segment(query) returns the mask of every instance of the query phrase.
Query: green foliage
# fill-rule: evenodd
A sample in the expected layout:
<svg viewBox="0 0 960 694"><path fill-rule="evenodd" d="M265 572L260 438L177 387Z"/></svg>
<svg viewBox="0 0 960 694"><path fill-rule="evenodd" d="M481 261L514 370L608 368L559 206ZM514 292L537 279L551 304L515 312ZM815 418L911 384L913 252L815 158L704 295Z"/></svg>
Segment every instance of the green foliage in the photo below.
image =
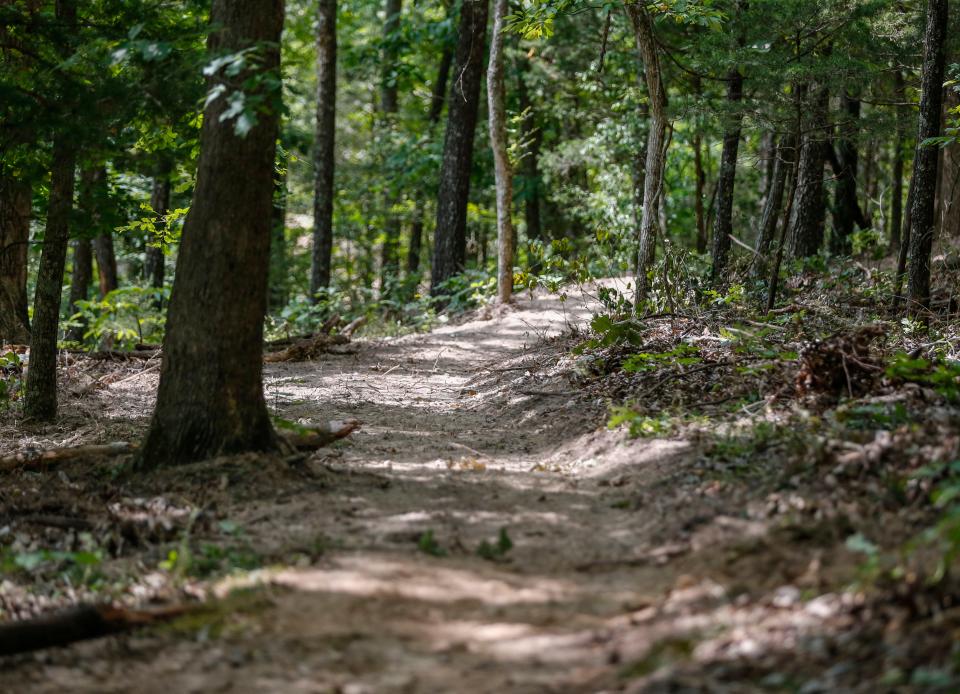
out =
<svg viewBox="0 0 960 694"><path fill-rule="evenodd" d="M902 381L917 383L931 388L951 403L960 402L960 363L952 361L942 360L931 361L923 358L913 358L902 352L895 355L886 369L886 374L889 378Z"/></svg>
<svg viewBox="0 0 960 694"><path fill-rule="evenodd" d="M0 356L0 414L7 409L23 395L23 363L19 355L12 350Z"/></svg>
<svg viewBox="0 0 960 694"><path fill-rule="evenodd" d="M669 436L673 434L676 428L676 420L672 416L664 414L654 417L643 415L629 405L611 406L611 412L608 422L608 428L612 429L627 425L630 438L647 438Z"/></svg>
<svg viewBox="0 0 960 694"><path fill-rule="evenodd" d="M146 203L141 203L140 208L147 215L116 228L118 232L136 232L147 237L149 245L163 249L165 254L169 254L172 245L179 241L182 230L183 223L189 211L189 207L172 209L162 216L158 214Z"/></svg>
<svg viewBox="0 0 960 694"><path fill-rule="evenodd" d="M513 543L509 537L506 528L501 528L495 543L491 543L486 540L482 541L477 550L477 555L489 561L502 561L506 555L513 547Z"/></svg>
<svg viewBox="0 0 960 694"><path fill-rule="evenodd" d="M103 552L95 543L91 535L84 533L80 538L84 549L77 551L67 551L43 549L17 550L10 547L0 548L0 573L9 575L26 574L34 576L58 577L73 584L96 585L103 579L99 568L103 560Z"/></svg>
<svg viewBox="0 0 960 694"><path fill-rule="evenodd" d="M440 546L434 536L434 530L428 529L420 535L417 545L418 550L431 556L438 557L446 556L447 552L444 548Z"/></svg>
<svg viewBox="0 0 960 694"><path fill-rule="evenodd" d="M664 367L671 366L700 364L702 360L699 356L699 348L685 343L680 343L674 349L660 353L637 353L630 356L622 363L623 370L631 373L654 371Z"/></svg>
<svg viewBox="0 0 960 694"><path fill-rule="evenodd" d="M76 303L78 311L63 324L67 327L82 326L84 330L82 345L95 349L106 342L119 349L132 349L136 344L161 343L166 318L165 311L157 308L157 303L162 301L165 306L169 296L169 288L159 289L149 287L127 286L108 293L103 299L80 301Z"/></svg>

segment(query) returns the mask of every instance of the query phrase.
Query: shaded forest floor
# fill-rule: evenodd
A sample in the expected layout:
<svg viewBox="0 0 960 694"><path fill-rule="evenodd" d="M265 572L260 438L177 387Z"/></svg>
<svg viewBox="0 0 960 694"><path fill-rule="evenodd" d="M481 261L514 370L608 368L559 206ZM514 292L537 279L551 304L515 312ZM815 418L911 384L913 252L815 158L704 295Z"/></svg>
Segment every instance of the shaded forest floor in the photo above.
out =
<svg viewBox="0 0 960 694"><path fill-rule="evenodd" d="M116 459L8 472L0 480L0 529L5 571L0 587L2 619L25 617L51 607L109 596L130 604L212 598L211 607L161 627L1 661L0 690L7 692L246 692L913 691L951 690L950 654L960 628L960 614L947 588L853 588L864 575L864 557L847 539L858 531L891 551L931 521L931 513L868 469L893 456L908 457L924 436L957 447L953 410L926 404L912 439L896 446L873 434L839 444L820 434L806 436L786 419L762 419L759 408L718 398L708 364L726 368L721 377L741 382L754 377L717 360L665 373L634 392L645 398L644 438L607 428L608 400L624 383L599 376L590 356L572 355L596 306L589 298L521 297L515 306L422 334L387 340L362 340L314 362L266 366L269 407L286 420L360 419L365 425L348 439L307 458L249 456L211 461L130 480ZM65 368L63 418L56 427L38 428L2 421L2 450L137 439L146 426L158 373L152 363L93 363L80 358ZM706 409L727 407L723 424L666 421L656 413L672 411L688 399ZM795 374L769 369L761 377L789 385ZM922 402L922 388L893 397ZM669 322L659 329L682 333L689 324Z"/></svg>

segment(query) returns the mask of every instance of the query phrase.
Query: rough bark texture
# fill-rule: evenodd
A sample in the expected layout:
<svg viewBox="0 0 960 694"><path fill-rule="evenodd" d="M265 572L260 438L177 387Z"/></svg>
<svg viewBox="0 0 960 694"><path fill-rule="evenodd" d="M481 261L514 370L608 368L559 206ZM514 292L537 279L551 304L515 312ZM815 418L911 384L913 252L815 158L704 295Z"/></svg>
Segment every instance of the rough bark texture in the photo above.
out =
<svg viewBox="0 0 960 694"><path fill-rule="evenodd" d="M310 293L312 301L316 301L317 292L330 285L333 239L334 155L335 135L336 67L337 38L336 33L336 0L319 0L318 7L317 42L317 76L318 82L314 152L314 200L313 204L314 220Z"/></svg>
<svg viewBox="0 0 960 694"><path fill-rule="evenodd" d="M30 337L27 303L27 260L29 237L29 225L31 213L31 189L28 185L0 173L0 343L28 344Z"/></svg>
<svg viewBox="0 0 960 694"><path fill-rule="evenodd" d="M442 283L463 270L466 257L466 214L469 192L474 140L479 104L488 9L488 0L464 0L461 5L453 83L450 97L438 196L431 279L431 293L435 296L439 294Z"/></svg>
<svg viewBox="0 0 960 694"><path fill-rule="evenodd" d="M74 191L76 150L68 136L59 135L54 141L50 191L42 254L37 278L30 348L30 362L26 380L24 411L27 417L39 421L52 421L57 413L56 366L58 327L63 279L69 236L69 227Z"/></svg>
<svg viewBox="0 0 960 694"><path fill-rule="evenodd" d="M841 136L837 144L837 157L838 169L835 173L836 182L833 215L834 227L830 242L830 251L835 254L849 254L851 250L851 237L855 227L866 228L868 224L860 207L857 193L858 165L858 154L856 140L858 134L861 105L859 100L844 93L841 100L842 106L840 132Z"/></svg>
<svg viewBox="0 0 960 694"><path fill-rule="evenodd" d="M112 229L103 227L101 206L108 201L106 171L102 165L82 167L80 186L81 206L85 220L89 226L84 231L93 238L92 247L97 263L99 293L100 299L118 287L117 263L113 240Z"/></svg>
<svg viewBox="0 0 960 694"><path fill-rule="evenodd" d="M925 139L938 136L940 132L945 60L944 46L948 16L948 0L929 0L924 41L924 56L919 114L918 145L915 156L912 181L913 193L910 210L912 231L910 241L909 291L910 309L912 313L920 313L929 306L930 294L930 259L935 228L935 204L938 162L938 148L921 145Z"/></svg>
<svg viewBox="0 0 960 694"><path fill-rule="evenodd" d="M694 155L695 179L694 205L696 228L696 253L705 253L707 246L707 231L704 206L704 196L706 184L706 177L703 164L702 137L699 131L694 134L692 143Z"/></svg>
<svg viewBox="0 0 960 694"><path fill-rule="evenodd" d="M270 262L268 292L268 310L281 310L289 301L289 263L286 246L285 229L287 202L287 161L282 150L278 148L278 157L279 161L274 173L274 190L271 222Z"/></svg>
<svg viewBox="0 0 960 694"><path fill-rule="evenodd" d="M904 107L898 105L896 117L897 122L892 164L891 197L890 228L889 254L898 254L900 249L903 218L903 196L904 156L906 129ZM898 104L905 101L905 86L902 72L897 70L894 75L895 82L894 97Z"/></svg>
<svg viewBox="0 0 960 694"><path fill-rule="evenodd" d="M169 211L171 190L169 165L163 165L154 176L151 197L151 206L157 218L155 225L157 231L162 231L166 223L166 216ZM165 275L165 259L163 250L160 246L153 245L158 239L148 238L145 254L144 274L151 287L158 289L164 287ZM162 302L158 299L158 309Z"/></svg>
<svg viewBox="0 0 960 694"><path fill-rule="evenodd" d="M793 165L796 154L793 135L784 135L775 151L774 157L775 161L763 207L755 248L756 254L752 263L752 271L756 274L763 274L766 268L766 257L769 252L775 233L782 206L787 174Z"/></svg>
<svg viewBox="0 0 960 694"><path fill-rule="evenodd" d="M236 134L233 120L219 120L228 102L220 97L207 106L200 137L200 155L194 199L184 226L177 269L172 290L156 408L137 465L138 469L189 462L223 454L277 449L279 443L270 422L262 387L262 338L267 289L274 169L280 93L263 91L268 109L258 114L258 123L243 137ZM232 79L218 73L211 78L209 87L231 81L227 88L235 88L257 74L279 71L279 45L283 19L283 0L213 0L211 23L215 28L208 43L212 54L256 46L261 61Z"/></svg>
<svg viewBox="0 0 960 694"><path fill-rule="evenodd" d="M712 267L712 279L715 283L722 277L726 269L733 230L732 216L738 152L741 129L741 115L736 111L724 133L717 196L718 203L713 232ZM727 99L731 108L737 109L743 95L743 77L738 69L732 69L728 75L728 86Z"/></svg>
<svg viewBox="0 0 960 694"><path fill-rule="evenodd" d="M658 221L659 198L662 193L666 151L666 110L667 102L666 91L662 82L659 55L653 32L652 19L646 7L638 4L627 4L626 8L632 22L637 45L643 64L649 100L649 122L644 177L643 213L638 233L638 247L635 266L636 282L636 297L635 304L638 308L646 298L648 287L647 273L654 263Z"/></svg>
<svg viewBox="0 0 960 694"><path fill-rule="evenodd" d="M937 215L944 236L955 237L960 235L960 143L955 142L943 148L941 161L942 167L940 174L940 194ZM955 86L947 89L944 110L951 110L960 105L960 95L955 90Z"/></svg>
<svg viewBox="0 0 960 694"><path fill-rule="evenodd" d="M509 302L512 297L514 245L512 218L513 172L508 153L504 71L504 25L508 10L508 0L494 0L494 16L487 76L487 91L490 140L493 153L496 185L498 264L498 301L503 304Z"/></svg>
<svg viewBox="0 0 960 694"><path fill-rule="evenodd" d="M805 257L816 255L823 244L825 219L824 168L826 160L828 92L824 86L818 85L810 89L809 120L806 126L807 131L802 140L795 196L790 226L789 248L794 257Z"/></svg>
<svg viewBox="0 0 960 694"><path fill-rule="evenodd" d="M453 51L449 45L445 45L442 52L436 80L433 85L428 116L428 121L431 134L439 121L446 103L447 86L453 59ZM424 202L422 193L418 192L415 197L415 206L414 217L411 227L411 233L407 256L407 275L419 274L424 225Z"/></svg>
<svg viewBox="0 0 960 694"><path fill-rule="evenodd" d="M385 128L393 129L399 105L397 84L395 72L398 58L396 44L402 6L402 0L386 0L385 7L384 40L384 48L382 52L381 107ZM390 190L389 183L384 195L384 237L381 256L380 291L382 296L388 294L399 278L399 251L401 228L401 219L394 210L398 201L397 191Z"/></svg>
<svg viewBox="0 0 960 694"><path fill-rule="evenodd" d="M72 242L73 251L72 266L68 311L69 316L76 314L78 309L77 303L88 299L89 286L92 279L92 250L90 238L80 237ZM81 321L78 325L73 326L67 331L66 339L75 342L82 341L87 327L85 321Z"/></svg>

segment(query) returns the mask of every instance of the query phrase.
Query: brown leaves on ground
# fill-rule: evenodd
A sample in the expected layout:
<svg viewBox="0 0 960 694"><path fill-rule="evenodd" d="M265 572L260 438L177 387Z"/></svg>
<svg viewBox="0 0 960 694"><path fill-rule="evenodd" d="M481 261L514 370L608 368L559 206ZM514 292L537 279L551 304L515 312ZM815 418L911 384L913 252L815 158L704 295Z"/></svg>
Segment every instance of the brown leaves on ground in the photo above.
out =
<svg viewBox="0 0 960 694"><path fill-rule="evenodd" d="M815 341L802 351L799 357L800 366L795 379L797 393L802 396L812 393L845 394L851 397L871 392L875 387L878 376L882 375L884 370L882 354L872 348L877 339L885 333L880 325L870 325L855 330L837 334L822 340Z"/></svg>

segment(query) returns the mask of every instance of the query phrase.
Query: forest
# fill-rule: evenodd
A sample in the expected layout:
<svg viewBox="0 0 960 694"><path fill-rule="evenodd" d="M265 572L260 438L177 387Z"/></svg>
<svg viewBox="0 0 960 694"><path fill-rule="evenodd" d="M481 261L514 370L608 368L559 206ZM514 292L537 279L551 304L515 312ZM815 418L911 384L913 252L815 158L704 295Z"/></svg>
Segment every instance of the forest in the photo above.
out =
<svg viewBox="0 0 960 694"><path fill-rule="evenodd" d="M960 692L960 13L945 0L256 0L0 0L0 692L65 692Z"/></svg>

